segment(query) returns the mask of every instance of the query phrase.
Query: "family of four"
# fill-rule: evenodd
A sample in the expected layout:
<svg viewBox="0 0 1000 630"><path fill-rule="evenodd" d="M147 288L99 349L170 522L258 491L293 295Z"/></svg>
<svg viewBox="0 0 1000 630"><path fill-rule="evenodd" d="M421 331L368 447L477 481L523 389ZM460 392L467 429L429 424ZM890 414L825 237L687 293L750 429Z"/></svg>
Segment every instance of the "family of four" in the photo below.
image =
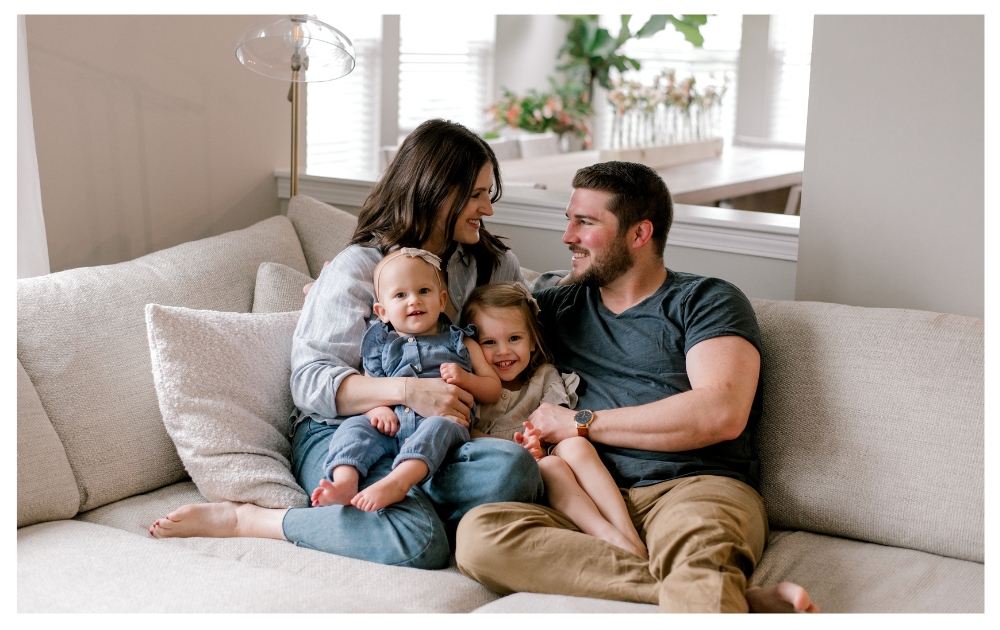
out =
<svg viewBox="0 0 1000 630"><path fill-rule="evenodd" d="M583 168L574 177L564 240L573 256L569 274L545 273L528 293L514 253L481 225L502 193L498 161L487 143L460 125L432 119L410 134L363 206L351 244L324 270L309 291L293 340L291 388L296 409L290 421L293 475L311 497L312 508L268 509L250 504L216 503L185 505L152 524L152 536L274 537L320 551L387 564L429 569L445 568L453 551L460 571L499 593L536 592L658 604L663 612L815 612L804 589L789 582L763 589L749 583L769 535L752 435L761 413L760 335L752 306L739 289L724 281L668 270L662 256L673 214L670 193L657 173L639 164L612 161Z"/></svg>

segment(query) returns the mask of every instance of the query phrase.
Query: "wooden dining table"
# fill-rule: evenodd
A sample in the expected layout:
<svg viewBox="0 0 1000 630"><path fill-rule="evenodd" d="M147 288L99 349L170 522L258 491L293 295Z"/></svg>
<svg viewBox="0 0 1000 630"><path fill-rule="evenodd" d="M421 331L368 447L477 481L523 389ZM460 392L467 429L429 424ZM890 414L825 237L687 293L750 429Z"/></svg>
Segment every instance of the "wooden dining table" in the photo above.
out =
<svg viewBox="0 0 1000 630"><path fill-rule="evenodd" d="M660 169L656 172L664 179L675 203L712 206L723 200L801 185L804 159L804 150L734 146L726 145L720 157ZM601 161L599 150L586 150L529 158L500 160L501 175L506 186L544 186L547 190L572 191L572 177L578 169Z"/></svg>

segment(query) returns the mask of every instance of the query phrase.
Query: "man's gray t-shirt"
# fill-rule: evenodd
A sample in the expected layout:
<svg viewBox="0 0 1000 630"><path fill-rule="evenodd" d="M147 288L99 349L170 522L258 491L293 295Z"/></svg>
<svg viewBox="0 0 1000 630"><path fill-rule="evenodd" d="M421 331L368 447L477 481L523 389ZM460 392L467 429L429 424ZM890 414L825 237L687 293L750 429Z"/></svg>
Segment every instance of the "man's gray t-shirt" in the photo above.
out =
<svg viewBox="0 0 1000 630"><path fill-rule="evenodd" d="M581 378L578 409L599 410L642 405L690 390L685 358L687 351L701 341L720 336L740 336L761 350L759 327L750 302L736 286L722 280L668 270L667 279L653 295L617 316L601 303L599 288L583 285L544 288L535 293L541 309L539 316L547 343L561 372L577 372ZM746 428L736 439L689 451L668 453L594 444L619 487L645 486L680 477L707 474L732 477L759 489L759 460L751 439L762 409L762 385L758 373L758 386Z"/></svg>

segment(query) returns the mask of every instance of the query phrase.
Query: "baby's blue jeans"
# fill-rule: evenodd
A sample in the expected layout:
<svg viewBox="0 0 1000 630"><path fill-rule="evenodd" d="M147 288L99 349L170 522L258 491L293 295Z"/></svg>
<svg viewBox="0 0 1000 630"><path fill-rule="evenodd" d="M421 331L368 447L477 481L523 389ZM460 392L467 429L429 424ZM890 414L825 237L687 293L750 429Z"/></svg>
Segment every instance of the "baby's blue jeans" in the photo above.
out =
<svg viewBox="0 0 1000 630"><path fill-rule="evenodd" d="M332 481L332 471L336 466L349 465L355 467L361 477L367 476L370 467L384 456L395 456L392 466L393 469L406 459L419 459L427 465L428 473L420 482L425 482L433 476L450 450L468 441L470 437L468 429L453 421L440 416L418 418L416 428L406 437L384 435L372 426L369 417L362 415L346 419L331 438L327 458L324 463L327 473L326 478Z"/></svg>
<svg viewBox="0 0 1000 630"><path fill-rule="evenodd" d="M463 515L477 505L500 502L539 502L545 493L537 463L524 448L510 441L492 438L472 439L449 452L436 473L430 480L411 489L403 501L374 512L365 512L351 506L332 506L288 509L284 518L283 531L286 538L298 545L338 555L391 565L430 569L447 568L450 554L449 530L453 532ZM331 437L340 428L305 419L296 428L292 437L292 471L301 487L310 495L327 473L324 466ZM367 476L360 483L361 490L387 475L391 470L393 458L385 455L369 468Z"/></svg>

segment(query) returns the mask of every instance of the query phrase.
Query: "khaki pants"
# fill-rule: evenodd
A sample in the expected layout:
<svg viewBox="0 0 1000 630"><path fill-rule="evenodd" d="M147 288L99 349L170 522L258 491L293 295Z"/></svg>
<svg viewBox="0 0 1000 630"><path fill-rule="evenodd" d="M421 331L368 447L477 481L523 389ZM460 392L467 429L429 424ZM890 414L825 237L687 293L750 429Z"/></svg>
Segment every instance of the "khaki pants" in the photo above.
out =
<svg viewBox="0 0 1000 630"><path fill-rule="evenodd" d="M744 595L749 578L760 559L769 532L762 498L752 487L731 478L707 475L672 480L651 486L621 490L631 517L650 554L649 561L581 532L567 517L549 507L520 503L485 504L470 511L460 522L457 534L456 560L462 573L505 595L514 592L535 592L659 604L661 612L748 612L748 606Z"/></svg>

